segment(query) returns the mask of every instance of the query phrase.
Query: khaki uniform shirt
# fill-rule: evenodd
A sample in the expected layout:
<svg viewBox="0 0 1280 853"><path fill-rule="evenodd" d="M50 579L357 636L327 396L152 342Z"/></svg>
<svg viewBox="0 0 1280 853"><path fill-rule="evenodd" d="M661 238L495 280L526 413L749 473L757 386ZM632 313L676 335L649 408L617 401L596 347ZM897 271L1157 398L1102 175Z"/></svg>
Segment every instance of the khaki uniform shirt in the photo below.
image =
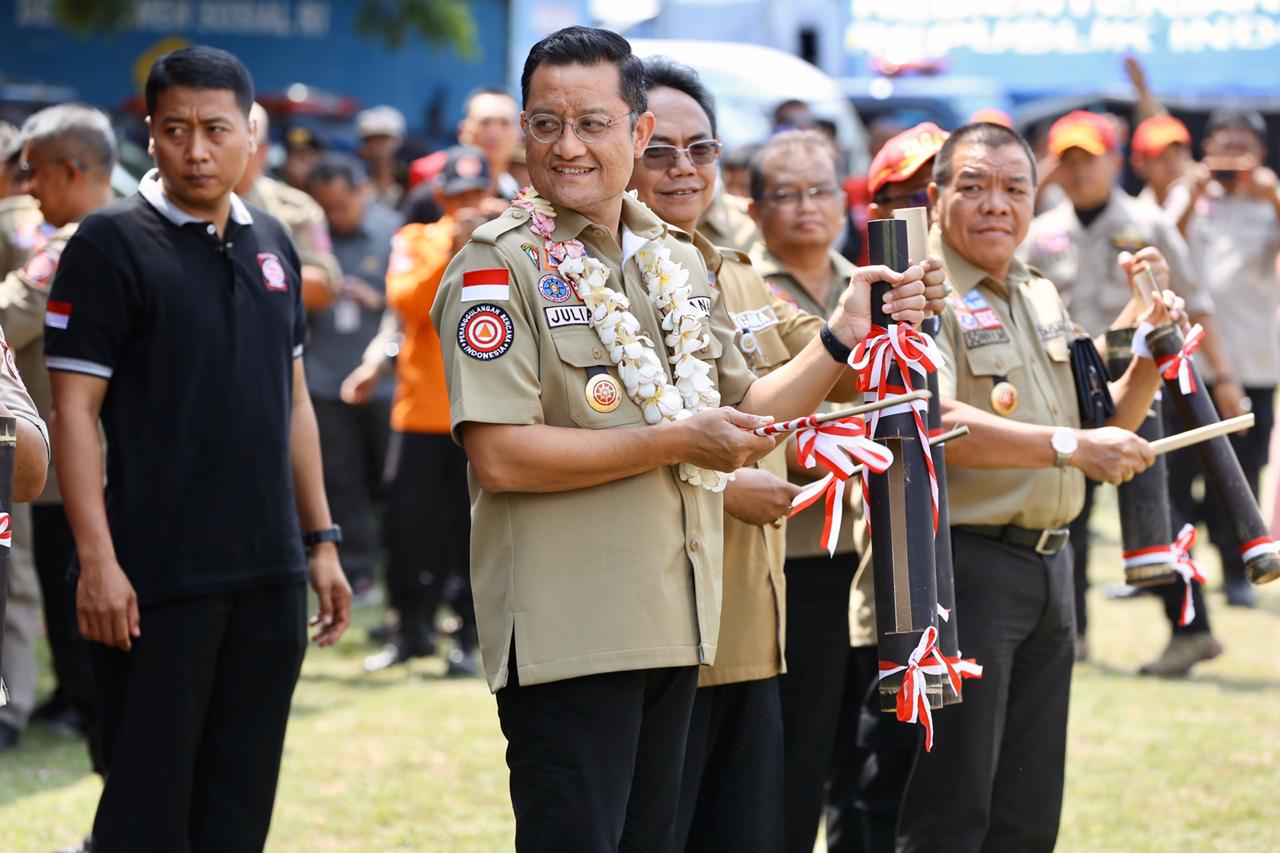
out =
<svg viewBox="0 0 1280 853"><path fill-rule="evenodd" d="M786 521L780 527L751 525L724 514L724 556L723 603L716 663L699 672L699 686L711 686L767 678L785 671L785 581L782 568L786 552ZM694 240L706 259L710 275L726 309L734 331L732 339L756 375L762 377L785 364L801 352L820 331L823 319L802 312L770 292L744 252L714 248L699 234ZM786 448L781 446L757 463L757 467L783 479L787 479ZM805 513L822 511L813 507Z"/></svg>
<svg viewBox="0 0 1280 853"><path fill-rule="evenodd" d="M41 417L48 418L51 404L50 382L43 351L43 333L49 288L66 244L80 223L71 223L49 235L40 248L20 267L8 273L0 283L0 325L7 338L5 357L7 361L11 351L16 370L25 380L27 389ZM44 490L34 503L40 504L61 503L57 480L51 465Z"/></svg>
<svg viewBox="0 0 1280 853"><path fill-rule="evenodd" d="M1232 193L1223 193L1218 185L1211 183L1207 194L1198 201L1187 232L1192 257L1205 285L1217 302L1215 317L1224 349L1238 381L1248 388L1269 388L1280 384L1280 337L1276 323L1278 298L1277 257L1280 252L1280 223L1270 202Z"/></svg>
<svg viewBox="0 0 1280 853"><path fill-rule="evenodd" d="M1055 284L1074 322L1082 326L1091 337L1107 330L1131 299L1127 276L1116 261L1120 251L1134 252L1152 245L1168 260L1171 288L1186 300L1191 317L1212 312L1214 303L1198 283L1187 246L1176 227L1161 209L1114 189L1103 211L1085 228L1078 219L1070 199L1034 218L1020 255L1029 265L1039 269Z"/></svg>
<svg viewBox="0 0 1280 853"><path fill-rule="evenodd" d="M748 212L749 200L726 193L721 189L698 223L697 229L712 245L734 249L748 254L762 239L756 224Z"/></svg>
<svg viewBox="0 0 1280 853"><path fill-rule="evenodd" d="M470 477L472 502L471 573L481 648L489 684L495 692L507 683L509 651L514 638L522 686L606 672L712 663L716 658L721 611L723 497L679 480L677 467L667 466L588 488L552 493L489 493ZM440 333L455 439L461 423L542 424L569 429L647 428L641 410L627 397L616 369L578 297L547 263L541 239L532 233L527 213L514 207L480 228L447 268L430 317ZM688 271L693 301L706 309L710 347L704 351L724 406L740 403L754 378L738 350L719 294L709 286L703 259L686 234L673 233L641 203L624 196L622 249L608 230L567 209L557 209L555 240L581 239L590 254L610 267L610 285L625 292L646 336L662 347L661 318L649 298L634 252L653 242L671 250L672 258ZM603 412L591 406L586 388L598 375L611 378L620 398L616 408ZM465 279L482 290L462 293Z"/></svg>
<svg viewBox="0 0 1280 853"><path fill-rule="evenodd" d="M27 260L42 244L52 229L44 223L38 202L30 195L17 195L0 199L0 275L5 275L22 266Z"/></svg>
<svg viewBox="0 0 1280 853"><path fill-rule="evenodd" d="M832 278L826 305L819 304L791 274L780 260L759 243L751 257L755 267L773 294L799 311L820 318L818 327L838 305L855 267L837 252L831 251ZM827 553L820 543L825 517L821 506L814 506L789 520L787 528L787 558L822 556ZM864 535L865 523L861 512L861 488L846 488L848 503L842 517L843 526L836 554L858 553ZM801 485L807 485L825 474L825 470L815 469L818 476L790 473L789 481ZM832 407L824 404L821 411L830 411Z"/></svg>
<svg viewBox="0 0 1280 853"><path fill-rule="evenodd" d="M955 289L949 296L938 341L946 362L939 370L939 393L992 414L991 393L996 383L1007 379L1018 391L1018 404L1010 418L1024 423L1080 428L1080 422L1068 347L1072 322L1052 282L1014 258L1005 283L996 282L946 244L936 226L931 233L931 253L942 257L948 281ZM950 518L953 525L1015 525L1030 529L1066 526L1084 507L1084 474L1077 467L1034 469L976 469L947 466Z"/></svg>
<svg viewBox="0 0 1280 853"><path fill-rule="evenodd" d="M332 293L337 294L343 284L343 272L333 252L326 218L322 208L313 198L302 191L269 177L260 176L254 183L250 191L243 196L243 200L266 211L278 220L290 234L302 263L319 267L325 270Z"/></svg>

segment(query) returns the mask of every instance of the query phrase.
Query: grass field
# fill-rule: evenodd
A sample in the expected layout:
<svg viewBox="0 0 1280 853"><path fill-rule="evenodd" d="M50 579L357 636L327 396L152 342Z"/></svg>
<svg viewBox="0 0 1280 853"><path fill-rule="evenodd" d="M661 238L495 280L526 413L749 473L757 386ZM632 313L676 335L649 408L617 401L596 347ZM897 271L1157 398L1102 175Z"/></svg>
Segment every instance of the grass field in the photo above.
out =
<svg viewBox="0 0 1280 853"><path fill-rule="evenodd" d="M1228 609L1217 592L1210 596L1215 630L1228 652L1184 680L1165 681L1133 677L1137 666L1161 651L1168 634L1156 600L1106 601L1098 588L1120 577L1113 491L1099 492L1090 602L1092 662L1077 667L1074 681L1067 793L1060 848L1065 851L1280 851L1276 800L1280 782L1280 583L1261 589L1258 610ZM417 662L409 670L366 677L361 668L363 630L356 630L335 650L310 652L295 698L269 850L280 851L381 850L490 851L510 849L512 830L501 736L492 699L482 680L444 680L440 660ZM0 852L49 851L82 838L90 825L100 785L89 769L82 744L32 729L17 750L0 759ZM1200 548L1202 561L1215 591L1219 574L1209 548ZM377 614L364 610L359 617L367 626Z"/></svg>

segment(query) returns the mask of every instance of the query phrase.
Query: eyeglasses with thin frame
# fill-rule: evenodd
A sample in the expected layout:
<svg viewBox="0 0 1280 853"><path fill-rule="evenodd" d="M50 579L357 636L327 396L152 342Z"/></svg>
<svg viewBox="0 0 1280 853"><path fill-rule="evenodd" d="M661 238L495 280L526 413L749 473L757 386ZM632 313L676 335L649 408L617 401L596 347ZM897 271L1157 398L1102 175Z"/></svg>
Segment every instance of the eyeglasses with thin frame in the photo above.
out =
<svg viewBox="0 0 1280 853"><path fill-rule="evenodd" d="M30 181L40 170L49 166L58 165L65 163L72 163L82 172L88 171L87 165L75 158L59 158L36 164L25 161L19 163L16 173L18 181L24 183Z"/></svg>
<svg viewBox="0 0 1280 853"><path fill-rule="evenodd" d="M544 144L552 144L560 139L566 126L571 127L578 138L585 144L593 144L601 142L607 135L613 125L624 119L635 115L633 110L616 117L593 114L584 115L572 120L561 118L552 114L540 113L526 117L526 130L533 139Z"/></svg>
<svg viewBox="0 0 1280 853"><path fill-rule="evenodd" d="M694 166L705 166L718 162L723 145L715 139L696 141L685 147L661 144L646 147L642 155L642 160L645 166L656 171L667 170L675 166L680 154L684 154Z"/></svg>
<svg viewBox="0 0 1280 853"><path fill-rule="evenodd" d="M838 196L839 188L829 184L821 184L802 189L796 188L782 188L771 191L767 196L768 201L779 207L791 207L798 206L805 197L819 204L829 202Z"/></svg>

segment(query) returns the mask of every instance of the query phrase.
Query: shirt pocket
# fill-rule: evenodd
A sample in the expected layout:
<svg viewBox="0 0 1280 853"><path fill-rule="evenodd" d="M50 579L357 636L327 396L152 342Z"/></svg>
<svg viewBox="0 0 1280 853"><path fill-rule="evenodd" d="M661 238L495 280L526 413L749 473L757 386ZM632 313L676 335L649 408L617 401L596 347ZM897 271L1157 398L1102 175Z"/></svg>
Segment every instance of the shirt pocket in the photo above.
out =
<svg viewBox="0 0 1280 853"><path fill-rule="evenodd" d="M1019 419L1024 411L1030 389L1022 367L1022 361L1017 351L1010 342L966 349L965 356L972 390L963 396L962 401L1000 417ZM992 406L992 391L1000 381L1007 381L1013 384L1018 393L1020 404L1010 415L999 415Z"/></svg>
<svg viewBox="0 0 1280 853"><path fill-rule="evenodd" d="M766 375L791 360L791 353L779 332L776 324L756 331L736 330L735 335L735 342L753 372L760 376Z"/></svg>
<svg viewBox="0 0 1280 853"><path fill-rule="evenodd" d="M551 336L560 361L565 395L565 406L572 421L582 428L598 429L632 425L642 425L644 421L641 409L630 399L619 377L619 373L595 331L589 328L556 330ZM598 376L608 376L616 390L618 405L610 411L599 411L601 395L596 396L596 405L592 405L589 384Z"/></svg>

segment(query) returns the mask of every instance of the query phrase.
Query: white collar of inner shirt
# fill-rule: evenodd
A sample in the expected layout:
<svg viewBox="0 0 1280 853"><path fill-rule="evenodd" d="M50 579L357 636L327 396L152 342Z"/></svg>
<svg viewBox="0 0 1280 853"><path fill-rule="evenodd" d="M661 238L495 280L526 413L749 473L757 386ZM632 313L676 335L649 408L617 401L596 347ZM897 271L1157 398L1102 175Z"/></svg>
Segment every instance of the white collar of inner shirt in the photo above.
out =
<svg viewBox="0 0 1280 853"><path fill-rule="evenodd" d="M159 176L158 169L153 168L144 175L139 184L138 191L147 202L174 224L180 227L189 223L207 224L207 222L184 211L175 205L164 192ZM230 197L230 219L240 225L252 225L253 219L247 207L236 194L232 193Z"/></svg>
<svg viewBox="0 0 1280 853"><path fill-rule="evenodd" d="M623 222L621 234L621 246L624 266L628 259L645 246L649 241L645 238L638 236Z"/></svg>

